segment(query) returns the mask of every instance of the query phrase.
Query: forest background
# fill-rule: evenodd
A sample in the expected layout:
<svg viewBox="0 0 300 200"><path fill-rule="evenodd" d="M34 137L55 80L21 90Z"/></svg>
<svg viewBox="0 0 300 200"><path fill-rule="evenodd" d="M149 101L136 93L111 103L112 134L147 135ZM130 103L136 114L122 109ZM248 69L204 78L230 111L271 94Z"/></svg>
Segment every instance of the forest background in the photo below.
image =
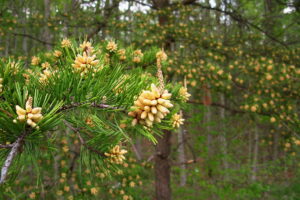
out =
<svg viewBox="0 0 300 200"><path fill-rule="evenodd" d="M154 145L143 137L135 136L127 147L128 156L121 173L110 174L98 173L95 179L89 170L80 173L80 180L72 181L75 175L64 177L70 165L78 169L76 153L65 148L73 145L72 141L60 137L61 143L57 148L62 149L61 153L54 157L53 177L37 181L32 169L26 171L27 176L17 176L13 183L3 189L3 199L50 199L54 197L58 199L167 199L280 199L295 200L300 198L299 164L300 142L299 128L300 68L300 0L63 0L0 0L0 50L1 62L13 64L14 59L28 67L37 57L47 57L51 53L59 53L54 49L63 45L62 41L68 39L80 43L90 40L93 45L114 41L120 46L128 46L146 52L154 48L163 49L168 56L167 64L162 65L166 83L178 82L187 87L191 96L181 114L185 120L184 124L178 129L167 131L157 139L159 144ZM145 65L137 59L128 68L141 68L146 72L155 73L154 69ZM49 166L40 160L41 170L49 171Z"/></svg>

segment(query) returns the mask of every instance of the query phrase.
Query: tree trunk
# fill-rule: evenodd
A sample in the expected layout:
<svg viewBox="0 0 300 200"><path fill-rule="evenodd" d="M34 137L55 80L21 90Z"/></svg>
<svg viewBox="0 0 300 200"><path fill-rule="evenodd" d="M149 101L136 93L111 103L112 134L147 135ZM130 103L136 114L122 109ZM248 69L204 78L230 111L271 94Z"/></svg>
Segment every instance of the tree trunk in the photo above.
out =
<svg viewBox="0 0 300 200"><path fill-rule="evenodd" d="M211 125L210 127L212 113L211 111L211 107L208 105L207 107L206 105L207 111L205 115L205 123L208 124L207 127L207 157L206 161L207 165L208 175L209 178L212 178L213 174L210 159L211 159L213 155L212 146L212 140L211 129Z"/></svg>
<svg viewBox="0 0 300 200"><path fill-rule="evenodd" d="M257 176L257 165L258 159L259 143L259 132L257 124L255 122L254 137L254 143L253 154L252 171L252 175L251 180L254 181L256 180Z"/></svg>
<svg viewBox="0 0 300 200"><path fill-rule="evenodd" d="M278 151L279 139L279 135L278 130L274 130L276 131L273 133L274 140L273 143L273 159L274 161L277 160L278 156Z"/></svg>
<svg viewBox="0 0 300 200"><path fill-rule="evenodd" d="M28 42L27 38L28 39L27 37L22 37L22 50L24 55L28 56L28 45L27 40ZM22 12L22 19L20 19L20 20L22 24L26 24L27 20L27 17L26 12ZM26 34L27 32L27 28L24 26L22 29L23 34Z"/></svg>
<svg viewBox="0 0 300 200"><path fill-rule="evenodd" d="M225 172L225 180L228 180L228 169L227 152L227 145L226 136L224 120L225 120L225 110L224 108L220 108L220 110L221 126L220 126L221 128L219 137L220 141L222 158L223 158L223 165ZM220 94L220 98L222 106L223 105L225 105L225 99L224 94Z"/></svg>
<svg viewBox="0 0 300 200"><path fill-rule="evenodd" d="M142 159L141 154L142 154L141 145L141 139L139 138L137 138L135 143L132 142L132 148L136 156L137 160L141 161L140 160Z"/></svg>
<svg viewBox="0 0 300 200"><path fill-rule="evenodd" d="M185 131L183 126L181 126L178 132L178 146L179 144L178 151L178 155L180 166L180 186L185 186L186 184L187 178L186 171L186 167L185 160L186 162L185 153ZM182 112L181 113L182 115Z"/></svg>
<svg viewBox="0 0 300 200"><path fill-rule="evenodd" d="M201 11L205 14L204 15L205 20L203 20L209 24L210 24L210 9L206 9L208 10ZM209 7L212 6L210 4L210 0L205 0L205 5Z"/></svg>
<svg viewBox="0 0 300 200"><path fill-rule="evenodd" d="M252 164L252 131L250 130L246 130L248 135L248 166L250 167ZM252 174L251 173L248 177L250 180L251 178Z"/></svg>
<svg viewBox="0 0 300 200"><path fill-rule="evenodd" d="M139 156L137 156L139 160L142 160L143 158L143 144L142 137L141 139L140 137L136 139L136 145L137 155Z"/></svg>
<svg viewBox="0 0 300 200"><path fill-rule="evenodd" d="M156 200L171 200L171 185L170 187L171 167L169 162L169 158L171 150L171 138L172 134L171 131L164 131L164 132L163 136L158 138L158 144L156 145L155 164L155 180ZM160 10L165 8L169 6L169 0L153 0L153 5ZM160 14L158 19L160 26L164 26L168 24L168 19L169 21L168 15L164 14ZM172 41L168 36L166 40L164 43L164 49L168 51L171 47L171 43Z"/></svg>
<svg viewBox="0 0 300 200"><path fill-rule="evenodd" d="M164 135L160 138L158 138L158 143L155 148L156 152L155 159L155 184L156 196L156 200L171 200L170 176L170 168L169 157L171 149L171 139L172 133L169 131L165 131Z"/></svg>
<svg viewBox="0 0 300 200"><path fill-rule="evenodd" d="M263 23L265 31L268 35L275 36L275 27L279 25L278 18L276 15L280 14L281 10L280 11L280 7L278 7L278 3L275 2L277 1L271 0L264 0L264 19ZM265 41L266 42L271 42L267 37Z"/></svg>
<svg viewBox="0 0 300 200"><path fill-rule="evenodd" d="M44 10L45 20L44 35L44 39L47 43L51 43L51 36L50 31L48 26L48 22L50 17L50 0L44 0ZM46 44L46 48L47 50L51 50L51 46L50 44Z"/></svg>
<svg viewBox="0 0 300 200"><path fill-rule="evenodd" d="M10 41L10 35L8 34L6 34L5 40L6 38L5 43L5 56L8 56L9 55Z"/></svg>
<svg viewBox="0 0 300 200"><path fill-rule="evenodd" d="M28 54L28 48L27 41L27 37L23 37L22 40L22 46L23 54L27 56ZM26 34L26 30L24 27L23 32L25 34Z"/></svg>

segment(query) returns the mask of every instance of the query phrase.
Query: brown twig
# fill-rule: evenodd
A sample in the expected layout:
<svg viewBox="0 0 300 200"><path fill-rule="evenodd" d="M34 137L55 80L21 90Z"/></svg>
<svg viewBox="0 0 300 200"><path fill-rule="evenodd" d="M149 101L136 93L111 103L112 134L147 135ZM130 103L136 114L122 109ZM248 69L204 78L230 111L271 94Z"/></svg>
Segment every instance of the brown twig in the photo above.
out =
<svg viewBox="0 0 300 200"><path fill-rule="evenodd" d="M20 137L13 143L10 151L5 161L3 167L2 165L1 173L0 184L3 184L6 179L8 172L9 167L11 166L12 162L16 155L17 155L18 151L23 144L23 142L25 138L29 132L25 131L24 131Z"/></svg>
<svg viewBox="0 0 300 200"><path fill-rule="evenodd" d="M12 148L13 146L13 144L9 144L3 145L5 144L0 144L0 148Z"/></svg>
<svg viewBox="0 0 300 200"><path fill-rule="evenodd" d="M49 45L53 46L56 44L54 43L50 43L42 40L38 38L32 36L32 35L21 33L11 33L16 36L26 37L39 42L45 45Z"/></svg>
<svg viewBox="0 0 300 200"><path fill-rule="evenodd" d="M103 103L98 104L94 102L95 103L88 104L92 107L98 108L105 109L119 110L125 111L124 109L111 106L107 104L103 104ZM59 112L68 110L79 107L88 103L84 102L80 103L76 102L77 103L70 103L72 104L62 106L58 111Z"/></svg>

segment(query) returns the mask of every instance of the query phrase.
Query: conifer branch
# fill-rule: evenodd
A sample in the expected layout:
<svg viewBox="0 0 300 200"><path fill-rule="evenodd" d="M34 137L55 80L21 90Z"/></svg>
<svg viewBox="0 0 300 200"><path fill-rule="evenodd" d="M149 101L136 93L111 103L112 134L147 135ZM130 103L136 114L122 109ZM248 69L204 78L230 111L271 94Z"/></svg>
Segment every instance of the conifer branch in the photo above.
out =
<svg viewBox="0 0 300 200"><path fill-rule="evenodd" d="M72 109L77 108L87 103L85 102L81 102L83 103L76 102L78 103L70 103L72 104L62 106L58 111L59 112L68 110ZM124 109L116 107L111 106L107 104L103 104L103 103L98 104L94 102L95 103L91 103L90 106L92 107L104 109L106 108L114 110L120 110L125 111Z"/></svg>
<svg viewBox="0 0 300 200"><path fill-rule="evenodd" d="M5 161L3 167L2 165L1 173L0 184L3 184L6 179L8 172L9 167L11 166L12 162L16 155L17 155L18 151L23 144L23 142L25 138L29 132L28 132L25 130L22 134L11 146L12 148L9 153Z"/></svg>

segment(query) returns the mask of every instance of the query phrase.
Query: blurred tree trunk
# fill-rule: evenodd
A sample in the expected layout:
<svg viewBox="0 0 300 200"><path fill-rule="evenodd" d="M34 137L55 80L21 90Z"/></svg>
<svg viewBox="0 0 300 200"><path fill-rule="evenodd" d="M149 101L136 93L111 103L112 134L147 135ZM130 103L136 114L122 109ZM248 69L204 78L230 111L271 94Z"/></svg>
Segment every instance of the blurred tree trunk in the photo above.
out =
<svg viewBox="0 0 300 200"><path fill-rule="evenodd" d="M8 56L9 55L10 41L10 35L8 34L6 34L5 41L5 54L3 55Z"/></svg>
<svg viewBox="0 0 300 200"><path fill-rule="evenodd" d="M171 140L172 132L170 131L165 131L163 135L163 136L158 138L158 143L155 148L156 152L155 159L155 184L156 196L156 200L169 200L171 199L170 174L171 173L170 168L169 157L171 150Z"/></svg>
<svg viewBox="0 0 300 200"><path fill-rule="evenodd" d="M229 165L228 167L227 153L228 155L227 146L226 136L225 127L225 109L221 107L220 110L220 119L221 124L220 128L221 128L219 137L220 141L221 148L221 153L223 160L223 165L225 172L225 180L228 180L228 171ZM221 105L225 105L225 98L224 94L220 94L220 97Z"/></svg>
<svg viewBox="0 0 300 200"><path fill-rule="evenodd" d="M277 160L278 156L278 151L279 137L278 129L277 128L273 134L274 138L273 145L273 160Z"/></svg>
<svg viewBox="0 0 300 200"><path fill-rule="evenodd" d="M155 186L156 200L171 200L171 185L170 187L171 168L169 158L171 151L171 141L172 131L164 131L164 134L160 137L158 137L158 143L155 148L156 153L155 154ZM169 0L153 0L153 6L160 10L161 10L169 6ZM168 24L169 16L161 13L158 17L159 24L163 27ZM168 51L171 47L171 41L168 36L164 42L164 49Z"/></svg>
<svg viewBox="0 0 300 200"><path fill-rule="evenodd" d="M208 177L211 178L212 178L213 174L210 160L211 160L213 154L212 145L212 138L211 131L212 131L210 123L211 123L212 114L211 110L211 106L209 105L206 106L205 122L207 125L207 130L206 128L207 134L207 157L206 161L208 168Z"/></svg>
<svg viewBox="0 0 300 200"><path fill-rule="evenodd" d="M250 130L246 130L246 131L248 135L248 166L250 167L252 164L252 131ZM247 176L250 178L248 179L251 179L251 175Z"/></svg>
<svg viewBox="0 0 300 200"><path fill-rule="evenodd" d="M210 22L210 9L208 9L204 11L204 17L205 21L209 26ZM205 4L209 7L212 6L210 4L210 0L205 0Z"/></svg>
<svg viewBox="0 0 300 200"><path fill-rule="evenodd" d="M135 143L132 143L132 147L136 157L138 161L142 160L142 142L141 138L137 137L139 138L136 138Z"/></svg>
<svg viewBox="0 0 300 200"><path fill-rule="evenodd" d="M253 151L253 156L252 169L252 173L251 180L254 181L256 180L257 176L257 165L258 159L259 143L259 133L258 126L255 121L254 124L255 122L254 133L254 141L253 146L254 144Z"/></svg>
<svg viewBox="0 0 300 200"><path fill-rule="evenodd" d="M22 40L22 48L24 55L26 55L27 57L28 53L28 45L27 40L28 42L27 37L23 37ZM27 29L23 28L23 33L26 34L26 30Z"/></svg>
<svg viewBox="0 0 300 200"><path fill-rule="evenodd" d="M218 26L217 28L220 28L219 24L220 24L221 17L221 13L219 12L215 12L216 16L216 22ZM216 7L221 9L221 0L215 0L216 3Z"/></svg>
<svg viewBox="0 0 300 200"><path fill-rule="evenodd" d="M275 14L271 12L275 11L274 8L275 10L274 4L274 0L264 0L264 7L265 17L264 22L265 30L268 34L272 34L273 30L273 26L275 21L274 20L272 17L272 15Z"/></svg>
<svg viewBox="0 0 300 200"><path fill-rule="evenodd" d="M213 174L213 171L211 163L212 163L211 160L213 157L212 138L212 128L211 124L212 118L211 102L212 100L211 93L209 87L211 86L204 86L204 91L203 104L205 105L206 111L204 115L204 121L206 125L206 132L207 136L206 140L207 156L206 160L207 174L209 178L212 178Z"/></svg>
<svg viewBox="0 0 300 200"><path fill-rule="evenodd" d="M105 3L103 11L103 15L102 13L103 16L108 16L108 9L110 6L110 0L106 0ZM106 29L104 26L102 29L102 39L105 39L106 37Z"/></svg>
<svg viewBox="0 0 300 200"><path fill-rule="evenodd" d="M278 16L275 15L281 14L280 13L280 9L277 2L274 0L264 0L264 19L263 24L265 31L267 34L275 37L276 33L275 34L275 29L278 25L278 19L277 21ZM270 42L270 41L267 36L265 42Z"/></svg>
<svg viewBox="0 0 300 200"><path fill-rule="evenodd" d="M22 46L23 54L27 56L28 54L28 38L26 37L22 37ZM24 12L26 11L22 12L22 19L20 19L21 23L25 25L27 20L26 12ZM24 26L22 29L23 34L26 34L27 30L28 29Z"/></svg>
<svg viewBox="0 0 300 200"><path fill-rule="evenodd" d="M180 186L185 186L186 184L187 178L186 171L186 167L185 160L186 162L185 149L185 131L184 126L181 126L178 131L178 157L180 165ZM182 116L182 111L180 113Z"/></svg>
<svg viewBox="0 0 300 200"><path fill-rule="evenodd" d="M51 1L52 0L44 0L44 14L45 18L43 19L45 19L44 24L45 22L44 31L44 39L47 43L51 43L51 34L48 26L48 22L50 18ZM50 44L46 44L46 48L47 50L51 50L51 46Z"/></svg>

